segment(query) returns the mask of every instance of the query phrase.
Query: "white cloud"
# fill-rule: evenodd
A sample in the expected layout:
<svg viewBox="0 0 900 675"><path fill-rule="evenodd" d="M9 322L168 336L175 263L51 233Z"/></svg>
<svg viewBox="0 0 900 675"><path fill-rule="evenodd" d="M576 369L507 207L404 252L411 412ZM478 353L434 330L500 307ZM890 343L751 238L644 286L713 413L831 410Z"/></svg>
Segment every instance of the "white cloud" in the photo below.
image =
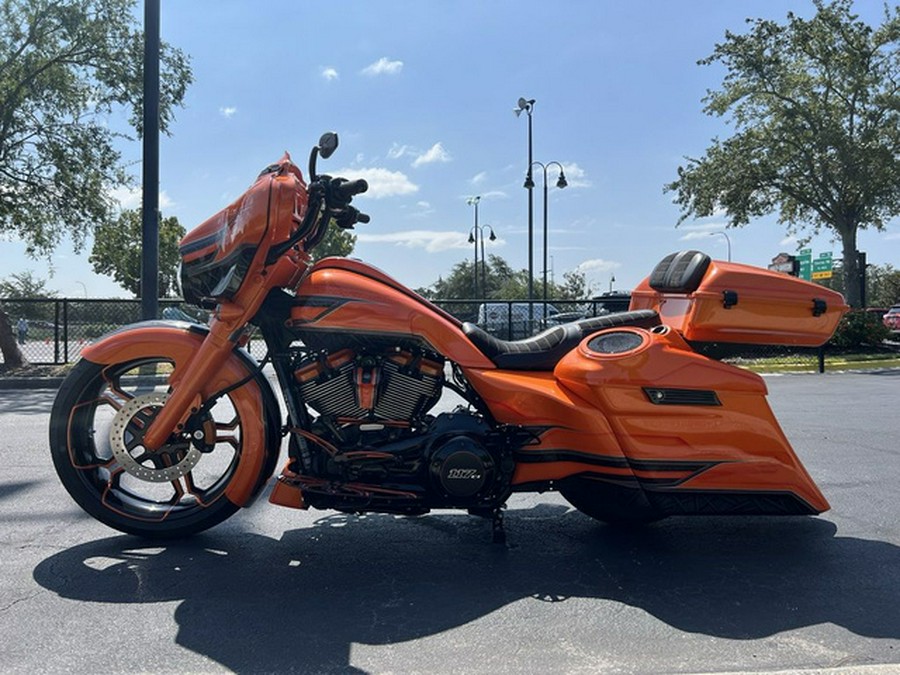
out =
<svg viewBox="0 0 900 675"><path fill-rule="evenodd" d="M369 186L368 191L363 195L375 199L415 193L420 189L403 173L382 168L347 168L335 171L333 175L339 175L351 180L362 178L368 182Z"/></svg>
<svg viewBox="0 0 900 675"><path fill-rule="evenodd" d="M704 239L714 233L724 231L726 227L725 223L711 222L713 223L700 224L696 223L688 225L683 225L678 227L679 232L680 230L683 234L678 241L688 241Z"/></svg>
<svg viewBox="0 0 900 675"><path fill-rule="evenodd" d="M885 235L884 238L886 240L900 240L900 232L893 232L895 233L890 233Z"/></svg>
<svg viewBox="0 0 900 675"><path fill-rule="evenodd" d="M362 70L362 74L367 76L392 75L399 73L402 69L404 62L397 60L392 61L385 57L383 57L371 64Z"/></svg>
<svg viewBox="0 0 900 675"><path fill-rule="evenodd" d="M331 81L339 79L339 73L335 68L331 67L324 67L321 71L321 76L327 81Z"/></svg>
<svg viewBox="0 0 900 675"><path fill-rule="evenodd" d="M468 249L472 246L468 241L468 234L455 231L410 230L391 233L374 234L363 232L357 232L358 242L385 243L412 249L423 249L430 254L453 249ZM485 241L485 247L497 246L505 242L501 239L493 242Z"/></svg>
<svg viewBox="0 0 900 675"><path fill-rule="evenodd" d="M623 265L619 262L601 259L590 259L582 262L576 266L576 270L586 274L592 272L602 273L611 272L619 268Z"/></svg>
<svg viewBox="0 0 900 675"><path fill-rule="evenodd" d="M590 187L592 184L586 177L585 171L576 163L562 163L569 188L577 188ZM551 166L548 172L548 183L550 183L553 169L557 167Z"/></svg>
<svg viewBox="0 0 900 675"><path fill-rule="evenodd" d="M227 119L233 117L236 113L238 109L232 106L226 107L219 107L219 114Z"/></svg>
<svg viewBox="0 0 900 675"><path fill-rule="evenodd" d="M427 151L419 155L412 164L413 167L418 167L427 164L438 162L444 163L452 161L452 158L443 147L441 142L437 142Z"/></svg>
<svg viewBox="0 0 900 675"><path fill-rule="evenodd" d="M387 153L389 158L394 159L398 159L409 153L408 146L406 145L401 145L395 142Z"/></svg>
<svg viewBox="0 0 900 675"><path fill-rule="evenodd" d="M691 231L686 233L678 239L681 241L692 241L697 240L706 239L714 233L707 231Z"/></svg>
<svg viewBox="0 0 900 675"><path fill-rule="evenodd" d="M797 244L799 240L796 236L790 235L780 241L779 244L781 246L793 246Z"/></svg>
<svg viewBox="0 0 900 675"><path fill-rule="evenodd" d="M114 201L118 202L121 209L131 209L140 208L142 203L142 191L140 187L120 187L113 190L110 195ZM174 201L169 197L165 191L160 191L159 196L159 207L161 211L175 206Z"/></svg>
<svg viewBox="0 0 900 675"><path fill-rule="evenodd" d="M487 172L482 171L474 176L470 180L471 185L477 185L481 184L486 180L487 176Z"/></svg>

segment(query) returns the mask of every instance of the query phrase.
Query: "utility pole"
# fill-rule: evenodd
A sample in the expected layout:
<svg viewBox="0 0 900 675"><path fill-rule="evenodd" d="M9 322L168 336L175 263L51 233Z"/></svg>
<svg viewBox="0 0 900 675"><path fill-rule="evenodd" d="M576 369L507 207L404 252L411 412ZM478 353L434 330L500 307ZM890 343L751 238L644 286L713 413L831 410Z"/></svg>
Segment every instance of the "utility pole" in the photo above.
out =
<svg viewBox="0 0 900 675"><path fill-rule="evenodd" d="M159 72L160 40L160 0L144 0L144 27L145 31L143 97L142 228L141 309L143 320L149 320L158 318L159 239L159 101L160 95Z"/></svg>

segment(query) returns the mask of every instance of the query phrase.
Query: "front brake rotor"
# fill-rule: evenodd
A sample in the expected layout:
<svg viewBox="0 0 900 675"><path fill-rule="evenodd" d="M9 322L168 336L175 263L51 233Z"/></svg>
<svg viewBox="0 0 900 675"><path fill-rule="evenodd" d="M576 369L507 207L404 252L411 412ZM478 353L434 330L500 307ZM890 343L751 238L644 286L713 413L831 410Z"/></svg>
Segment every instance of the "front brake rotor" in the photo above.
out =
<svg viewBox="0 0 900 675"><path fill-rule="evenodd" d="M112 453L128 474L145 481L162 483L179 479L192 470L202 457L202 452L187 439L174 443L168 443L156 451L149 451L142 444L143 434L168 398L166 393L149 393L133 397L119 409L112 421L109 437ZM158 467L156 459L162 462L168 461L170 465Z"/></svg>

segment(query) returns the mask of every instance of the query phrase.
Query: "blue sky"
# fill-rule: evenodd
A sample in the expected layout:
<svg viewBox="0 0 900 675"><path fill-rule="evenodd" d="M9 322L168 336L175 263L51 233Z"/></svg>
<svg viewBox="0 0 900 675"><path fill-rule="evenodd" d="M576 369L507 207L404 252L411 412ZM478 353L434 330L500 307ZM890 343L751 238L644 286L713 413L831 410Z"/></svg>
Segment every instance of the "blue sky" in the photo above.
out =
<svg viewBox="0 0 900 675"><path fill-rule="evenodd" d="M687 156L700 156L714 136L730 133L724 121L703 115L701 99L724 76L720 67L696 65L728 31L743 32L747 16L784 20L788 11L807 16L813 12L812 2L695 0L675 2L661 0L536 2L530 0L285 2L266 5L236 0L162 0L162 38L191 55L195 81L161 149L162 210L190 229L240 195L261 169L288 149L300 167L323 130L338 131L342 147L320 170L334 175L365 176L372 188L356 202L373 220L359 227L355 254L412 287L428 286L474 252L466 240L475 216L466 199L480 194L479 222L491 225L499 239L486 247L519 269L528 267L527 192L522 186L527 164L527 120L512 113L519 96L536 100L533 117L534 159L565 165L569 188L557 190L554 171L549 172L549 250L556 280L569 270L582 269L596 292L608 290L613 274L617 290L633 288L666 253L697 247L720 259L727 256L721 218L687 222L676 229L679 212L663 189ZM63 247L54 255L50 286L66 296L126 297L111 279L92 274L86 257ZM764 266L780 251L795 252L798 245L772 217L728 233L735 261ZM860 245L872 263L900 265L900 222L893 221L885 233L861 232ZM47 261L25 259L21 244L0 241L4 274L29 269L46 277ZM534 271L542 271L542 174L536 174ZM871 25L881 22L882 2L867 0L854 7ZM841 250L826 235L813 240L814 253ZM122 147L139 177L140 145ZM121 193L125 206L136 206L135 195Z"/></svg>

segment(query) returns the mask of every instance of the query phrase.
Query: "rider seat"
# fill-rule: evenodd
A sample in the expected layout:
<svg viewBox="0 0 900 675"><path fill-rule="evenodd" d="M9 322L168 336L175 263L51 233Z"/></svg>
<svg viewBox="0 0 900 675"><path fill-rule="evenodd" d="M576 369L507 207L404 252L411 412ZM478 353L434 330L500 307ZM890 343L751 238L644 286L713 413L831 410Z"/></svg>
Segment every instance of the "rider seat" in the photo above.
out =
<svg viewBox="0 0 900 675"><path fill-rule="evenodd" d="M472 343L500 369L511 370L546 371L553 370L559 360L583 339L592 333L609 328L629 326L644 328L651 328L660 324L658 313L652 310L638 310L588 318L550 328L532 337L516 341L504 341L493 336L472 323L467 322L463 324L462 329Z"/></svg>

